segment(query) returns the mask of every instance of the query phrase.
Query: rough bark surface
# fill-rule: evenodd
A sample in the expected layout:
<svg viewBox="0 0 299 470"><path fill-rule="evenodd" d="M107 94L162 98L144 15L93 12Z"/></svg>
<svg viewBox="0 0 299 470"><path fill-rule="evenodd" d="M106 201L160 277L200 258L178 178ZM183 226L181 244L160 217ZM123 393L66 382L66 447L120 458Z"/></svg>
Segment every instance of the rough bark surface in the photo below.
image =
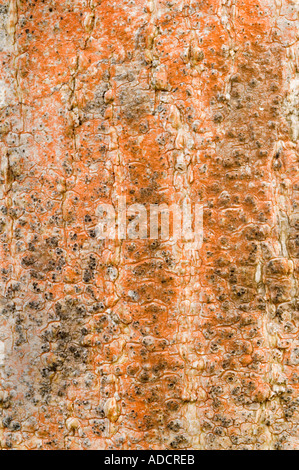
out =
<svg viewBox="0 0 299 470"><path fill-rule="evenodd" d="M0 292L0 443L2 449L299 449L298 415L299 397L299 319L298 274L299 270L298 145L299 126L298 1L286 0L59 0L0 0L0 105L1 109L0 228L1 277ZM96 236L96 208L100 201L115 205L124 194L129 204L173 204L188 200L204 204L204 243L198 254L186 250L184 244L149 240L99 241Z"/></svg>

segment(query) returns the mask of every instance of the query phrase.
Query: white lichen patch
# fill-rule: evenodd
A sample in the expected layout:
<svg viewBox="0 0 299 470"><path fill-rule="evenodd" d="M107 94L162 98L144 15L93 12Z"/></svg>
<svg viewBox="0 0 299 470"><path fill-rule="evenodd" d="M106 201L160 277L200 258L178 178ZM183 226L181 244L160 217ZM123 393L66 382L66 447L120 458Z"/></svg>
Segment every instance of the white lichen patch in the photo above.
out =
<svg viewBox="0 0 299 470"><path fill-rule="evenodd" d="M299 136L299 76L290 81L289 93L287 97L285 105L287 113L286 113L291 129L291 136L293 141L297 141Z"/></svg>
<svg viewBox="0 0 299 470"><path fill-rule="evenodd" d="M10 38L7 30L8 12L8 6L6 5L0 5L0 51L8 51L9 47L11 43L11 39Z"/></svg>
<svg viewBox="0 0 299 470"><path fill-rule="evenodd" d="M0 366L4 365L5 355L5 343L2 341L0 341Z"/></svg>
<svg viewBox="0 0 299 470"><path fill-rule="evenodd" d="M0 108L4 107L5 106L7 101L6 94L6 85L4 81L2 80L0 80Z"/></svg>

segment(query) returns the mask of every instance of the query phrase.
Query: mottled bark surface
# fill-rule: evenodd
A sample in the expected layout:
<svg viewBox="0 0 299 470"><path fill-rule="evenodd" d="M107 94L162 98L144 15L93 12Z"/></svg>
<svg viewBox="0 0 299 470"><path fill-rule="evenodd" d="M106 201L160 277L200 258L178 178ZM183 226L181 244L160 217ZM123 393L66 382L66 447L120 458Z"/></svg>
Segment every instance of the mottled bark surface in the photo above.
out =
<svg viewBox="0 0 299 470"><path fill-rule="evenodd" d="M2 449L299 449L298 410L299 319L298 274L299 270L298 147L299 122L298 1L286 0L130 0L0 0L1 108L0 239L1 266L0 303L0 443ZM204 205L204 244L199 252L186 251L184 243L146 240L99 241L96 236L96 208L101 201L115 205L124 194L129 204L178 204L187 199Z"/></svg>

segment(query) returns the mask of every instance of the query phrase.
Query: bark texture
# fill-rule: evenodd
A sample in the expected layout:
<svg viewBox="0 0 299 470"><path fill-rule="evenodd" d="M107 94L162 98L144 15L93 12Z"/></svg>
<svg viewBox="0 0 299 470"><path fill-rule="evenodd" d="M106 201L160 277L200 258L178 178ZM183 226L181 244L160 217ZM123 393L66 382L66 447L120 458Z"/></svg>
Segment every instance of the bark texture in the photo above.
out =
<svg viewBox="0 0 299 470"><path fill-rule="evenodd" d="M299 319L298 278L299 267L298 148L299 122L298 1L286 0L59 0L0 0L0 105L1 109L0 228L1 277L0 292L0 447L8 449L299 449L298 409ZM100 201L115 205L124 194L129 204L173 204L188 200L204 204L204 243L199 253L187 251L184 244L149 240L99 241L96 236L96 208Z"/></svg>

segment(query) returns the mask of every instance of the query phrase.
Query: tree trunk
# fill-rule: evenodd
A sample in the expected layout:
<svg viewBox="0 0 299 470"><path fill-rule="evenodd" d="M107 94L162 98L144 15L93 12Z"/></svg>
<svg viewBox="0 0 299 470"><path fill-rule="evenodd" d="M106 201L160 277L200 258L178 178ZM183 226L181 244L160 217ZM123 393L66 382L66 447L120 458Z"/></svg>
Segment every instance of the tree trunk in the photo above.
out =
<svg viewBox="0 0 299 470"><path fill-rule="evenodd" d="M299 319L298 284L299 258L298 163L298 2L290 0L134 0L25 0L0 0L1 212L0 383L0 444L5 449L298 449ZM203 243L199 250L188 249L186 240L140 238L99 239L97 207L104 203L116 208L123 197L129 205L182 205L185 201L203 205Z"/></svg>

